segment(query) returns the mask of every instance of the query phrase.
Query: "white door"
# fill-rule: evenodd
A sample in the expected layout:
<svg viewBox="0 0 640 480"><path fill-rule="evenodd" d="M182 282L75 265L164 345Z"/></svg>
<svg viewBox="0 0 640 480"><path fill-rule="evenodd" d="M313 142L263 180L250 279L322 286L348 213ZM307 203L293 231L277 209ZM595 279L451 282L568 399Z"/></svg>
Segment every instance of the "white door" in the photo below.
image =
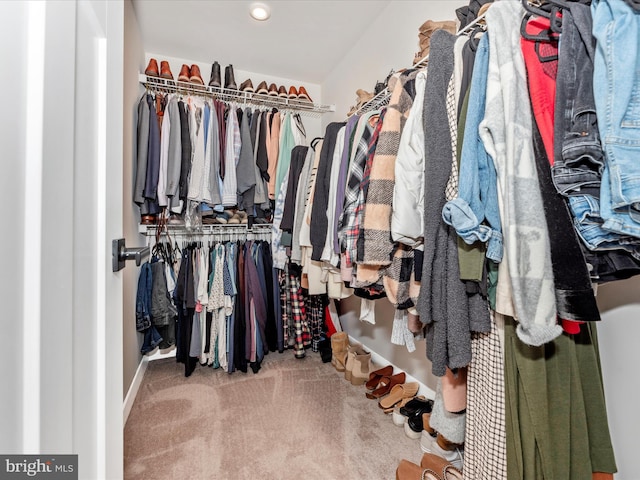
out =
<svg viewBox="0 0 640 480"><path fill-rule="evenodd" d="M74 377L76 402L87 407L75 409L77 425L74 438L83 442L76 444L81 467L85 457L87 470L79 472L93 478L122 478L122 280L121 273L113 273L111 267L111 239L122 237L122 208L123 30L123 2L82 0L77 3L75 67L75 179L74 226L77 266L75 274L76 292L75 358L84 358L88 361L77 363ZM89 303L91 315L85 315L83 305ZM91 385L93 391L84 390L83 385ZM97 339L94 344L87 339Z"/></svg>
<svg viewBox="0 0 640 480"><path fill-rule="evenodd" d="M79 454L79 479L119 479L122 475L122 277L111 271L111 239L122 237L123 3L108 0L39 1L0 1L0 58L8 73L1 78L5 112L0 123L3 173L0 177L0 200L7 213L2 223L0 246L5 262L0 282L1 301L7 307L1 316L4 348L0 350L2 393L0 397L0 450L4 453Z"/></svg>

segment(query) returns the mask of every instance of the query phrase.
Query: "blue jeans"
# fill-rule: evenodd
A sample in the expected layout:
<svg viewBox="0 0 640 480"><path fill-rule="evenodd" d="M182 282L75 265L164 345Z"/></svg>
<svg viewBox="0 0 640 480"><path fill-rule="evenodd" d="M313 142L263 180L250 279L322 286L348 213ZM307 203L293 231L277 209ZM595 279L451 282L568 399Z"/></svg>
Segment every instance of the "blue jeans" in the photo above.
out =
<svg viewBox="0 0 640 480"><path fill-rule="evenodd" d="M604 159L597 122L595 101L593 91L593 66L594 48L592 38L592 22L589 7L577 2L563 12L562 39L559 45L556 90L554 161L552 172L554 183L558 192L564 195L588 195L599 197L602 170L604 165Z"/></svg>
<svg viewBox="0 0 640 480"><path fill-rule="evenodd" d="M603 140L606 157L601 187L601 215L605 219L604 228L624 234L640 237L640 163L637 159L640 155L640 57L638 45L640 41L640 15L622 0L594 0L591 7L593 14L593 35L597 42L594 60L594 86L596 107L598 114L600 134Z"/></svg>

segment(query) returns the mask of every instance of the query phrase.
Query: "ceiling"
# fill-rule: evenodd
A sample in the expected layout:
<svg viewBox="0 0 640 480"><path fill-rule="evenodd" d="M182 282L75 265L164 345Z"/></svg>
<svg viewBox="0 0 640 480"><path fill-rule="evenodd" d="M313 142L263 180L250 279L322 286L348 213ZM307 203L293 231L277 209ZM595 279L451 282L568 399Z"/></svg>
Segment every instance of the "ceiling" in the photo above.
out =
<svg viewBox="0 0 640 480"><path fill-rule="evenodd" d="M235 69L321 84L370 23L381 13L391 0L260 0L271 7L271 18L263 23L249 17L249 6L254 2L243 0L172 0L133 0L145 51L205 63L219 62L222 66L233 64Z"/></svg>

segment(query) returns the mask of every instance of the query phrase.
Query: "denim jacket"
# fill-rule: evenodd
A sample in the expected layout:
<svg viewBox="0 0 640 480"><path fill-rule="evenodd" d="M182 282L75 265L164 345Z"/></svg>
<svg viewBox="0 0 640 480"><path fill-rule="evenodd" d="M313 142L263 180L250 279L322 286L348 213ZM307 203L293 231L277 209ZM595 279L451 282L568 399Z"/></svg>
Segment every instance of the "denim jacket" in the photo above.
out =
<svg viewBox="0 0 640 480"><path fill-rule="evenodd" d="M485 34L479 42L474 67L469 99L459 171L459 196L445 204L442 214L444 221L455 228L458 235L469 245L477 241L488 242L486 256L496 262L501 262L503 249L500 217L498 203L496 170L493 161L488 154L479 133L479 126L484 116L488 70L489 50L488 34Z"/></svg>
<svg viewBox="0 0 640 480"><path fill-rule="evenodd" d="M149 263L145 262L142 266L138 282L136 302L136 329L138 332L142 332L151 326L151 304L152 282L152 271Z"/></svg>

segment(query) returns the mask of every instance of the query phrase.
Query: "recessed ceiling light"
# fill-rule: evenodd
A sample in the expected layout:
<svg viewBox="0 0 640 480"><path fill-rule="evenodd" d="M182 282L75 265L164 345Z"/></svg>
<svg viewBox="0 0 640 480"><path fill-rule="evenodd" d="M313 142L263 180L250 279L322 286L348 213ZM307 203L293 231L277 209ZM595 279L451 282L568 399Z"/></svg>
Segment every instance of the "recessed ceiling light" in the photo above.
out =
<svg viewBox="0 0 640 480"><path fill-rule="evenodd" d="M250 9L250 13L251 17L259 21L264 21L270 18L270 13L271 15L270 9L266 4L262 3L252 3Z"/></svg>

